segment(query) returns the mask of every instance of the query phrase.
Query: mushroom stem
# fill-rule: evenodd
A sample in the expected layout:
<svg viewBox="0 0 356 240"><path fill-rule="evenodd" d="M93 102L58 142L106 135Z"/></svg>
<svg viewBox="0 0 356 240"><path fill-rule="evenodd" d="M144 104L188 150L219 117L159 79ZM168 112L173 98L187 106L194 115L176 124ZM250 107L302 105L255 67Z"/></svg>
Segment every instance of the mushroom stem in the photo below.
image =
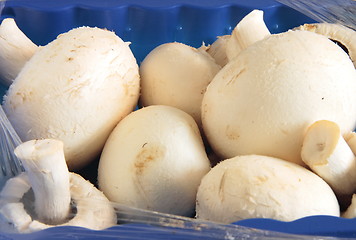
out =
<svg viewBox="0 0 356 240"><path fill-rule="evenodd" d="M317 174L327 182L338 195L351 195L354 191L356 187L356 163L355 156L343 137L341 135L339 126L333 122L325 120L321 120L316 122L309 127L304 138L301 153L302 160Z"/></svg>
<svg viewBox="0 0 356 240"><path fill-rule="evenodd" d="M10 18L5 18L2 22L0 26L0 77L4 84L9 86L16 77L25 64L32 56L37 49L39 47L31 41L18 27L14 19Z"/></svg>
<svg viewBox="0 0 356 240"><path fill-rule="evenodd" d="M352 151L353 151L354 155L356 155L356 132L351 132L347 133L343 136L345 140L349 146Z"/></svg>
<svg viewBox="0 0 356 240"><path fill-rule="evenodd" d="M28 175L29 181L33 190L35 198L35 211L39 220L48 224L59 224L66 221L70 212L70 204L71 200L69 176L69 172L66 163L63 151L63 143L60 141L52 139L46 139L44 140L32 140L19 145L15 150L15 155L21 160Z"/></svg>
<svg viewBox="0 0 356 240"><path fill-rule="evenodd" d="M226 47L226 54L229 60L233 59L236 56L244 49L250 45L260 40L261 40L270 35L270 32L265 23L263 17L263 11L259 10L253 10L240 21L236 26L232 32L231 37L227 40Z"/></svg>

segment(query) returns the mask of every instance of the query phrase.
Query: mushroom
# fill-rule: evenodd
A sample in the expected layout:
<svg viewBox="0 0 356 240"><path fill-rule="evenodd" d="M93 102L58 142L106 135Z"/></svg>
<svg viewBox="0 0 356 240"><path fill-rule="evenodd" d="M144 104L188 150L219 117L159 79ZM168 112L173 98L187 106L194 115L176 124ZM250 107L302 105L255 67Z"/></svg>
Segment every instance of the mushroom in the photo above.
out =
<svg viewBox="0 0 356 240"><path fill-rule="evenodd" d="M253 10L248 14L239 22L231 33L231 37L226 40L226 55L229 61L238 55L242 50L256 42L261 40L265 38L271 34L265 23L263 19L263 15L264 15L263 11L259 10Z"/></svg>
<svg viewBox="0 0 356 240"><path fill-rule="evenodd" d="M197 192L196 217L201 220L205 220L228 224L240 220L252 218L269 218L282 221L292 221L306 216L321 215L339 216L340 214L338 201L334 193L328 184L318 176L312 172L301 166L281 159L264 156L254 155L244 155L225 160L219 163L208 172L203 178Z"/></svg>
<svg viewBox="0 0 356 240"><path fill-rule="evenodd" d="M207 86L216 74L221 68L205 50L191 47L182 43L173 42L160 45L151 51L145 58L141 64L140 68L141 82L141 95L140 102L142 106L159 105L166 105L178 108L193 116L200 127L201 125L201 113L200 109L202 98Z"/></svg>
<svg viewBox="0 0 356 240"><path fill-rule="evenodd" d="M326 37L318 34L306 31L289 31L278 34L274 34L249 46L225 66L214 78L208 86L202 102L202 122L205 135L215 153L225 159L239 155L254 154L271 156L304 165L300 154L304 134L307 128L314 122L321 119L333 121L339 125L342 134L352 131L356 125L356 71L348 55Z"/></svg>
<svg viewBox="0 0 356 240"><path fill-rule="evenodd" d="M0 25L0 77L1 83L8 87L11 84L25 64L32 56L38 48L18 27L14 19L12 18L5 18Z"/></svg>
<svg viewBox="0 0 356 240"><path fill-rule="evenodd" d="M140 109L130 114L119 123L113 131L105 145L99 162L98 173L98 181L99 189L113 202L137 208L185 216L194 216L196 193L202 177L210 170L210 164L196 123L190 115L179 109L173 107L161 105L155 105Z"/></svg>
<svg viewBox="0 0 356 240"><path fill-rule="evenodd" d="M323 120L315 122L309 127L303 140L303 144L301 150L301 155L302 159L312 170L326 181L332 188L337 195L352 195L356 189L356 157L342 136L339 126L334 122Z"/></svg>
<svg viewBox="0 0 356 240"><path fill-rule="evenodd" d="M232 36L230 35L222 35L224 36L219 36L216 41L214 41L211 45L207 47L206 52L210 54L215 60L215 62L221 66L221 67L225 66L228 62L228 58L226 54L226 47L228 39Z"/></svg>
<svg viewBox="0 0 356 240"><path fill-rule="evenodd" d="M140 81L137 63L129 47L129 43L125 42L113 32L99 28L81 27L71 30L58 36L55 40L38 50L21 71L11 86L4 99L4 109L10 121L23 141L27 141L33 139L50 138L58 139L64 142L64 150L69 170L76 170L82 168L98 156L109 134L119 121L136 107L139 95L139 89Z"/></svg>
<svg viewBox="0 0 356 240"><path fill-rule="evenodd" d="M0 194L0 219L4 229L4 224L14 231L24 233L36 231L55 226L78 226L98 230L110 227L116 224L116 214L112 205L102 192L97 189L89 182L77 174L69 172L65 161L62 141L51 139L44 139L42 140L32 140L19 145L15 150L15 154L22 162L25 168L25 172L7 181ZM31 206L25 206L24 201L25 196L31 189L34 196L34 212L31 216Z"/></svg>
<svg viewBox="0 0 356 240"><path fill-rule="evenodd" d="M296 28L296 29L301 30L314 32L323 35L327 37L331 40L335 42L348 54L356 68L356 31L352 29L342 25L334 23L315 23L313 24L305 24Z"/></svg>

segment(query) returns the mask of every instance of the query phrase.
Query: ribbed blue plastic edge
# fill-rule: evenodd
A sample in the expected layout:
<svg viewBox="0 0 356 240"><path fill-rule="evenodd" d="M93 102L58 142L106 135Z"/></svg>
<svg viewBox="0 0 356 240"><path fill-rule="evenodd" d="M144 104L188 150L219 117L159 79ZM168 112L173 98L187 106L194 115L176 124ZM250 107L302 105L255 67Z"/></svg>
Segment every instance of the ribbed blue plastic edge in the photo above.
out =
<svg viewBox="0 0 356 240"><path fill-rule="evenodd" d="M218 36L229 34L238 22L253 9L264 10L266 23L272 33L282 32L304 23L314 21L290 8L284 6L274 0L211 0L207 1L195 0L148 0L144 1L134 0L57 0L8 0L3 11L3 17L14 17L21 30L38 45L44 45L56 38L57 35L78 26L94 26L108 29L116 32L123 40L132 42L131 47L139 63L154 47L163 43L175 41L182 42L198 48L202 43L211 44Z"/></svg>

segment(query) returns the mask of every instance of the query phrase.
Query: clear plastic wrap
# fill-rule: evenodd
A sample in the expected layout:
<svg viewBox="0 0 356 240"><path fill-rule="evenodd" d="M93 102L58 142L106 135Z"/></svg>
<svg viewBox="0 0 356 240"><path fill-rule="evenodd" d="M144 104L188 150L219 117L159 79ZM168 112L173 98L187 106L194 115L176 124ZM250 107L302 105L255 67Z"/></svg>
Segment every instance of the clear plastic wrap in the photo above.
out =
<svg viewBox="0 0 356 240"><path fill-rule="evenodd" d="M98 6L96 1L54 1L48 2L39 0L31 2L23 0L12 0L5 8L3 17L14 17L17 21L20 28L39 45L43 45L50 41L58 35L74 27L85 25L103 27L116 32L126 41L132 42L132 50L140 63L149 51L159 44L166 42L175 41L183 42L198 47L203 41L208 44L213 42L217 37L231 32L233 26L247 13L252 10L258 8L265 10L266 22L272 32L281 32L313 20L291 9L272 1L243 1L237 5L234 1L211 1L205 5L200 1L171 1L159 3L155 1L145 2L140 5L141 1L129 2L121 2L105 1L105 4ZM213 239L340 239L344 237L355 237L356 233L353 229L354 220L341 219L332 217L318 216L301 219L294 222L281 222L268 219L253 219L232 224L223 224L198 220L194 218L190 218L133 208L115 203L108 203L114 214L113 224L101 227L97 223L94 227L71 224L67 227L63 222L50 226L45 226L39 222L31 219L25 225L22 221L14 223L8 220L15 211L2 209L8 213L8 219L2 218L0 239L46 239L50 237L56 239ZM17 158L13 155L13 151L21 142L0 108L0 113L2 126L1 137L4 171L4 181L13 176L19 177L23 168L20 163L16 163ZM80 209L73 200L66 221L72 221L83 209L85 218L100 218L99 214L94 211L106 202L101 199L92 198L90 203L86 202L86 198L79 197L75 200L84 202L84 208ZM23 185L23 194L20 198L26 207L20 206L19 211L26 211L34 214L34 219L38 218L35 208L34 192L29 191L29 180L24 177L21 183L28 182ZM78 173L95 184L97 161ZM24 233L15 233L12 227L17 224L23 224ZM13 204L16 199L8 196L7 203ZM95 210L87 214L86 210ZM95 187L88 182L88 187ZM31 230L27 229L31 222Z"/></svg>

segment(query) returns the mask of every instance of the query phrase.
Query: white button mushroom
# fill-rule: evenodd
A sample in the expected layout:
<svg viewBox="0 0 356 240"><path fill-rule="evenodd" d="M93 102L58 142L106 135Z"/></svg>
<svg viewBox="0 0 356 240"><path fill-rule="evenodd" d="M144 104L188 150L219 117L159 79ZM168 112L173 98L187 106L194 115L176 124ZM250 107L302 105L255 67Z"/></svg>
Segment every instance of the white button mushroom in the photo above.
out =
<svg viewBox="0 0 356 240"><path fill-rule="evenodd" d="M70 169L79 169L98 156L108 136L117 123L125 116L134 109L137 104L139 93L139 77L138 66L128 44L124 42L113 32L97 28L80 27L58 36L58 38L47 45L40 48L28 62L10 87L4 100L4 109L18 134L23 141L42 138L52 138L62 140L64 144L66 159Z"/></svg>
<svg viewBox="0 0 356 240"><path fill-rule="evenodd" d="M334 193L327 183L314 173L299 165L279 159L265 156L250 155L240 156L222 161L211 170L202 180L201 184L198 189L196 210L198 219L224 223L231 223L239 220L251 218L269 218L284 221L292 221L303 217L315 215L324 215L339 216L340 214L338 202Z"/></svg>
<svg viewBox="0 0 356 240"><path fill-rule="evenodd" d="M174 42L160 45L154 49L148 54L140 65L141 85L141 96L140 101L143 106L156 105L166 105L176 107L192 115L200 127L201 125L201 112L200 110L202 98L207 86L216 74L221 68L209 54L204 50L200 50L181 43Z"/></svg>
<svg viewBox="0 0 356 240"><path fill-rule="evenodd" d="M5 185L0 194L0 223L2 230L6 230L23 233L31 232L55 226L78 226L98 230L110 227L116 224L116 213L112 205L102 192L97 189L89 182L77 174L68 172L63 150L63 142L52 139L45 139L43 140L31 140L20 145L15 149L15 153L23 163L26 172L8 180ZM25 194L32 190L34 197L34 209L32 209L31 199L26 199Z"/></svg>
<svg viewBox="0 0 356 240"><path fill-rule="evenodd" d="M5 86L9 86L13 81L16 77L25 64L33 55L37 49L37 45L32 42L18 27L14 19L12 18L5 18L2 22L0 26L0 79Z"/></svg>
<svg viewBox="0 0 356 240"><path fill-rule="evenodd" d="M348 55L326 37L315 33L304 31L290 31L279 34L274 34L250 46L244 50L224 67L215 77L209 85L203 99L202 106L202 121L205 134L214 151L225 158L230 158L237 155L252 154L266 155L280 158L303 165L300 154L303 136L308 126L318 120L323 119L336 122L340 126L341 134L354 130L356 123L356 71Z"/></svg>
<svg viewBox="0 0 356 240"><path fill-rule="evenodd" d="M117 203L144 209L179 215L192 216L194 212L197 189L203 176L209 171L210 165L197 125L191 116L183 111L169 106L156 105L143 108L130 114L119 123L110 136L104 148L99 162L98 175L98 181L99 187L110 200Z"/></svg>

